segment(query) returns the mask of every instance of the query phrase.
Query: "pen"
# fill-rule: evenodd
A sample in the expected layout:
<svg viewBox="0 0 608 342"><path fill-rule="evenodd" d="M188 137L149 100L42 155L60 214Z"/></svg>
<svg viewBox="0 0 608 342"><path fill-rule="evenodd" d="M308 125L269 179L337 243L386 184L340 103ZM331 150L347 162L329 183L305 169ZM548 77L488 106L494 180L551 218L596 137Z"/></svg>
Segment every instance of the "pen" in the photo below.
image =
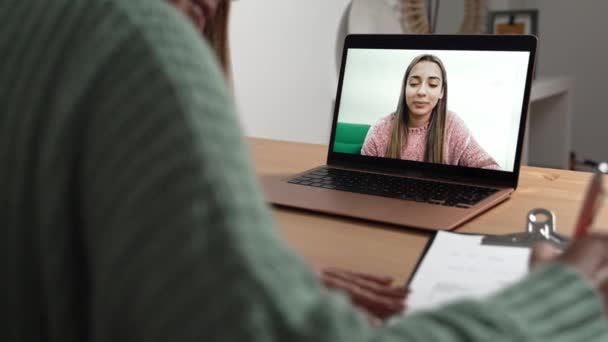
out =
<svg viewBox="0 0 608 342"><path fill-rule="evenodd" d="M589 228L592 224L598 208L599 208L603 194L603 187L602 183L603 175L606 171L608 164L604 163L599 165L598 170L593 176L586 193L583 205L579 214L579 217L575 228L574 239L579 239L585 236L588 232Z"/></svg>

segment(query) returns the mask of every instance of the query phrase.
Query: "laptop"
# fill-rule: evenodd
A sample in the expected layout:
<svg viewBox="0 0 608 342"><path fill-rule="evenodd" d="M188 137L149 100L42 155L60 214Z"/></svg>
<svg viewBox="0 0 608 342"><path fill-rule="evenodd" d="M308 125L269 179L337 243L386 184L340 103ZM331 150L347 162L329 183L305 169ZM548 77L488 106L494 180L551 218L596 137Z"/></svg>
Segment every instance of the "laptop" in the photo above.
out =
<svg viewBox="0 0 608 342"><path fill-rule="evenodd" d="M537 41L536 37L523 35L348 35L345 40L326 163L294 175L270 175L260 178L267 199L271 204L427 230L450 230L507 199L517 187Z"/></svg>

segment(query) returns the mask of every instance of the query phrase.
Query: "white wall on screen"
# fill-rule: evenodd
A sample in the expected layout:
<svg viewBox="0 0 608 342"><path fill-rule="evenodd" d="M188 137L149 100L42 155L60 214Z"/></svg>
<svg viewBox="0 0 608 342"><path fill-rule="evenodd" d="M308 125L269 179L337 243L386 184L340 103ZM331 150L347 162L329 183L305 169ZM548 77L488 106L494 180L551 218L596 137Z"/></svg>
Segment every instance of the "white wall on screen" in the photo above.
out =
<svg viewBox="0 0 608 342"><path fill-rule="evenodd" d="M342 122L373 124L379 119L395 111L405 70L410 62L415 56L425 53L435 54L442 60L446 68L448 83L448 109L456 113L467 125L480 145L495 159L504 170L512 170L514 161L523 100L528 58L528 52L503 52L481 51L472 52L450 51L394 50L349 49L338 120Z"/></svg>

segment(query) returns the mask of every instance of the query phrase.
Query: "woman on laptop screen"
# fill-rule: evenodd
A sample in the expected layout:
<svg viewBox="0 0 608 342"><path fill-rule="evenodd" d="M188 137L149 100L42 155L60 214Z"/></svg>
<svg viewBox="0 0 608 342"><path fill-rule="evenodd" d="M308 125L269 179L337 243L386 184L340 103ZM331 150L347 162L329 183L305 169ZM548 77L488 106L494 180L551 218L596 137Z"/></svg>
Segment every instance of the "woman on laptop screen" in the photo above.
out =
<svg viewBox="0 0 608 342"><path fill-rule="evenodd" d="M414 58L406 70L403 81L396 112L382 118L368 131L361 151L362 155L463 166L468 167L500 170L499 165L476 141L464 122L454 113L447 110L448 87L446 70L441 60L434 55L424 54Z"/></svg>

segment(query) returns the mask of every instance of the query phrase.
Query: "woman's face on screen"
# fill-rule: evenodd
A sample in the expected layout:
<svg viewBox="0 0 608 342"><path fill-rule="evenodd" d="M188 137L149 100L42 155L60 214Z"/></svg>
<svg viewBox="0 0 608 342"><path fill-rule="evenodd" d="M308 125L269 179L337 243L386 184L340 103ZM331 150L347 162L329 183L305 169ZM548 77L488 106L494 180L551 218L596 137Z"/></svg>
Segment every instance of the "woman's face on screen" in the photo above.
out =
<svg viewBox="0 0 608 342"><path fill-rule="evenodd" d="M437 103L443 96L443 83L441 69L436 63L429 61L421 61L412 68L410 73L406 82L405 96L410 115L421 116L430 115Z"/></svg>

